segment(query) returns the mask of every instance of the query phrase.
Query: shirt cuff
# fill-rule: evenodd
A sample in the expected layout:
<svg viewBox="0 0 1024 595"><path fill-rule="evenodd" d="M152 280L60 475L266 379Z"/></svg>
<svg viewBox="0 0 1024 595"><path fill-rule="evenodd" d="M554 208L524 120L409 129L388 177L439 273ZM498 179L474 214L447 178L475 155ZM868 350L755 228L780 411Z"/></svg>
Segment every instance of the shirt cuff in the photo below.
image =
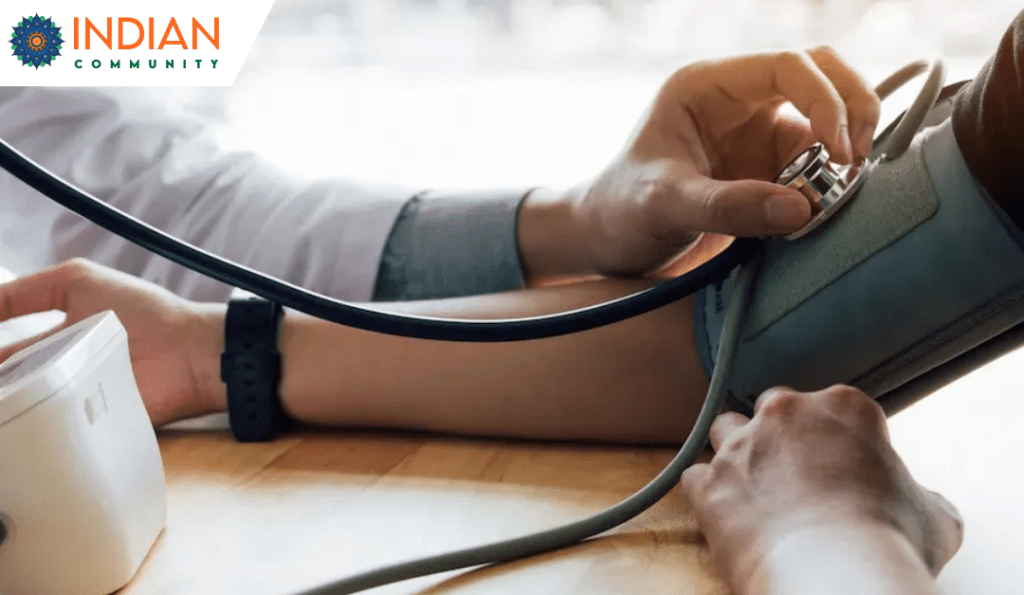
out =
<svg viewBox="0 0 1024 595"><path fill-rule="evenodd" d="M374 292L374 301L389 301L429 299L491 293L523 288L524 283L517 242L517 219L519 209L529 190L517 190L467 194L445 193L432 191L419 194L408 201L400 213L384 246Z"/></svg>

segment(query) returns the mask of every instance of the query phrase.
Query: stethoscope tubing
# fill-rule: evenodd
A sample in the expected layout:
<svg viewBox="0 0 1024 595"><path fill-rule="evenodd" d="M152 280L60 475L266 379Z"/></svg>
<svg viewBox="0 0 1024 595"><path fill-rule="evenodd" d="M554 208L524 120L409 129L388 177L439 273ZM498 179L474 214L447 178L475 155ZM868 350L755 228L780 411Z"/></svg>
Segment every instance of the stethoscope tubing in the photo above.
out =
<svg viewBox="0 0 1024 595"><path fill-rule="evenodd" d="M175 263L222 282L315 317L361 330L413 338L461 342L506 342L539 339L575 333L611 324L661 308L727 276L732 269L746 262L755 254L759 242L754 239L736 239L729 247L695 270L636 293L595 305L550 315L502 320L472 320L417 316L387 312L321 295L238 264L182 241L102 201L54 175L0 139L0 167L42 194L97 225Z"/></svg>

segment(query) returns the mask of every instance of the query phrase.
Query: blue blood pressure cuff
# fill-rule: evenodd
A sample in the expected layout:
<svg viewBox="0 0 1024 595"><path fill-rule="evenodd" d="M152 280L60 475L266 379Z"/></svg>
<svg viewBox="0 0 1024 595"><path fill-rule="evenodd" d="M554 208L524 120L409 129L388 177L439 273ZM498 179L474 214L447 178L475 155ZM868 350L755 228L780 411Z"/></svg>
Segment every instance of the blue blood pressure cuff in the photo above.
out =
<svg viewBox="0 0 1024 595"><path fill-rule="evenodd" d="M970 174L957 143L949 120L920 132L909 149L897 159L877 164L857 196L825 226L795 243L778 238L767 241L741 334L733 374L729 382L731 407L750 415L754 401L766 388L782 385L801 390L818 390L837 383L851 384L876 397L894 389L998 335L1024 319L1024 237ZM709 376L714 365L724 311L732 289L732 278L700 291L694 305L698 351Z"/></svg>

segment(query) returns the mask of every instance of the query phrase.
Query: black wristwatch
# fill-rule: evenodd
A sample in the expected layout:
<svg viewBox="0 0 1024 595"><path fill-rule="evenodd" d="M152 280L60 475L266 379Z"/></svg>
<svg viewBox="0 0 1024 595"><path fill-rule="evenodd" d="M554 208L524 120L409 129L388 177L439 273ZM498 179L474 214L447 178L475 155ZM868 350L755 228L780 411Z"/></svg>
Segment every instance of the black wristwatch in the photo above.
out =
<svg viewBox="0 0 1024 595"><path fill-rule="evenodd" d="M230 425L234 438L240 442L262 442L270 440L288 424L288 419L280 402L278 390L280 379L280 355L276 345L283 308L278 304L255 296L230 300L225 320L225 347L221 359L221 380L227 384L227 397Z"/></svg>

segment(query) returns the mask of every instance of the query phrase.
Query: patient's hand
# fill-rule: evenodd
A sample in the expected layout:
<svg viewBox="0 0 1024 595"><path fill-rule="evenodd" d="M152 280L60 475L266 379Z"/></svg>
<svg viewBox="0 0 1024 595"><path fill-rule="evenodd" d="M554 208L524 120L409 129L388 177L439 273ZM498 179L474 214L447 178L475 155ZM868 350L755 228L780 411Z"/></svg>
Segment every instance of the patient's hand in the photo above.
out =
<svg viewBox="0 0 1024 595"><path fill-rule="evenodd" d="M194 323L200 305L183 299L162 288L127 274L80 259L74 259L23 278L0 284L0 321L38 312L60 310L67 314L64 324L48 332L0 350L0 361L46 336L102 311L113 310L127 331L131 359L137 383L152 421L157 425L206 413L197 398L196 380L190 355L209 348L196 333Z"/></svg>
<svg viewBox="0 0 1024 595"><path fill-rule="evenodd" d="M711 441L717 453L710 464L693 466L684 473L683 484L716 561L737 594L773 593L764 577L795 573L805 580L816 573L815 566L827 566L818 573L832 573L831 579L864 558L864 552L902 551L917 559L894 573L917 564L928 583L926 569L935 575L957 550L962 540L962 524L954 508L944 498L917 485L891 445L881 408L859 389L837 386L815 393L800 393L786 389L771 389L758 399L753 420L732 412L719 417L712 430ZM779 565L778 546L797 552L797 569L764 567ZM895 559L869 560L878 581L886 574L886 565L899 566ZM876 592L858 585L855 576L847 588L851 592ZM830 548L844 552L823 563ZM785 540L802 544L800 548L785 546ZM848 592L825 589L819 583L817 592Z"/></svg>

